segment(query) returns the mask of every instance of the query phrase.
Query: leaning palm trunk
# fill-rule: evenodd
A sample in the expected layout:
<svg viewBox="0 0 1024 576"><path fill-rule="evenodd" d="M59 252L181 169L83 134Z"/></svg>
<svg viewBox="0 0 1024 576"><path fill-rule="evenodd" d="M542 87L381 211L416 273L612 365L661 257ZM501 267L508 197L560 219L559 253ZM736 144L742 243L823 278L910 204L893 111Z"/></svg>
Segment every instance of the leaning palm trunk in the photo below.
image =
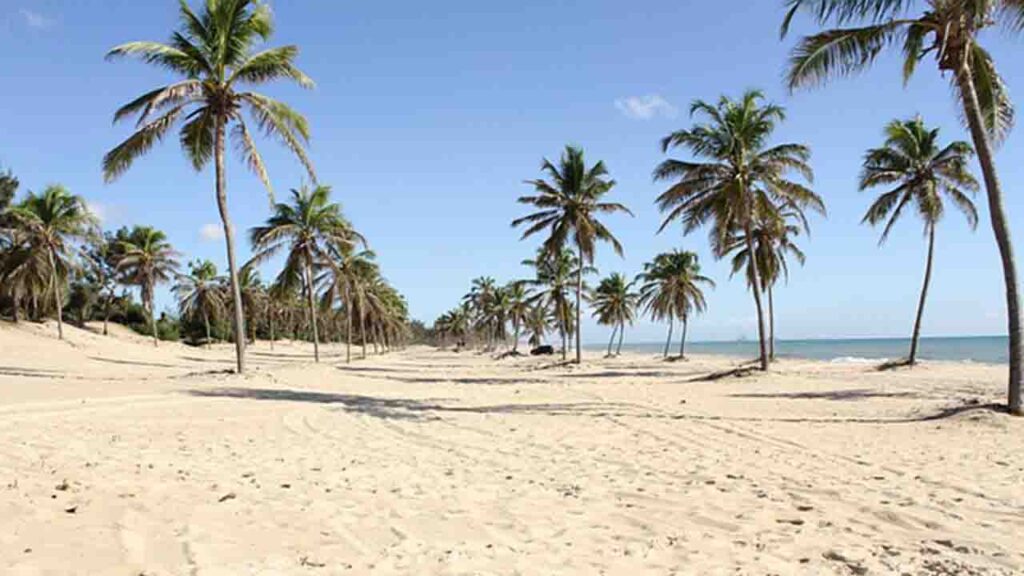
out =
<svg viewBox="0 0 1024 576"><path fill-rule="evenodd" d="M159 339L156 319L155 316L155 305L152 287L151 286L146 289L145 304L149 315L150 325L154 346L154 347L158 347ZM149 283L153 283L151 279Z"/></svg>
<svg viewBox="0 0 1024 576"><path fill-rule="evenodd" d="M769 359L774 362L775 359L775 321L773 299L773 288L770 283L766 290L768 305L769 335Z"/></svg>
<svg viewBox="0 0 1024 576"><path fill-rule="evenodd" d="M674 327L674 317L670 315L669 318L669 328L668 335L664 349L663 354L664 358L668 358L669 354L669 350L672 340L673 331Z"/></svg>
<svg viewBox="0 0 1024 576"><path fill-rule="evenodd" d="M579 268L577 272L576 297L575 339L576 341L576 364L581 364L581 310L583 279L583 270L585 261L582 246L579 246L578 254L579 260Z"/></svg>
<svg viewBox="0 0 1024 576"><path fill-rule="evenodd" d="M60 290L58 274L52 249L47 249L47 253L51 272L51 285L54 291L54 295L55 299L59 339L63 339L62 295Z"/></svg>
<svg viewBox="0 0 1024 576"><path fill-rule="evenodd" d="M935 234L935 228L934 223L928 225L929 244L927 256L925 275L920 296L913 332L910 352L907 363L912 365L916 363L920 333L924 309L931 277L932 271Z"/></svg>
<svg viewBox="0 0 1024 576"><path fill-rule="evenodd" d="M312 259L311 255L307 252L305 265L306 287L310 318L310 323L312 331L312 337L314 348L314 356L315 362L319 362L319 337L313 280L313 272Z"/></svg>
<svg viewBox="0 0 1024 576"><path fill-rule="evenodd" d="M680 360L685 359L685 346L688 327L688 315L684 314L682 318L682 331L680 345L680 351L679 356Z"/></svg>
<svg viewBox="0 0 1024 576"><path fill-rule="evenodd" d="M613 327L610 338L606 355L606 357L612 357L612 351L615 340L619 326L617 323Z"/></svg>
<svg viewBox="0 0 1024 576"><path fill-rule="evenodd" d="M361 350L361 358L365 360L367 356L367 342L365 320L365 314L360 310L360 328Z"/></svg>
<svg viewBox="0 0 1024 576"><path fill-rule="evenodd" d="M964 58L956 72L956 80L960 89L964 112L974 143L985 182L991 222L999 250L1003 269L1007 303L1009 347L1009 366L1008 409L1011 414L1024 415L1021 394L1022 379L1024 375L1024 346L1022 342L1020 298L1016 267L1007 219L1003 203L1003 195L996 171L992 148L985 130L977 94L968 63Z"/></svg>
<svg viewBox="0 0 1024 576"><path fill-rule="evenodd" d="M211 330L208 312L204 311L203 316L205 328L206 338L206 348L210 350L212 342Z"/></svg>
<svg viewBox="0 0 1024 576"><path fill-rule="evenodd" d="M231 285L234 317L234 336L236 351L236 367L239 374L244 373L245 365L245 335L244 314L235 255L233 226L228 211L226 195L226 180L224 160L225 150L225 127L223 118L217 115L215 131L215 151L216 191L218 208L224 230L230 281Z"/></svg>
<svg viewBox="0 0 1024 576"><path fill-rule="evenodd" d="M754 296L758 322L759 348L760 354L760 368L764 371L768 371L768 356L766 338L766 328L760 288L761 284L759 268L756 257L750 257L749 261L752 277L752 287L751 291ZM753 234L748 216L745 229L748 254L755 255L756 253L753 240Z"/></svg>
<svg viewBox="0 0 1024 576"><path fill-rule="evenodd" d="M616 356L620 355L623 343L624 331L624 322L620 321L619 326L619 339L616 352Z"/></svg>

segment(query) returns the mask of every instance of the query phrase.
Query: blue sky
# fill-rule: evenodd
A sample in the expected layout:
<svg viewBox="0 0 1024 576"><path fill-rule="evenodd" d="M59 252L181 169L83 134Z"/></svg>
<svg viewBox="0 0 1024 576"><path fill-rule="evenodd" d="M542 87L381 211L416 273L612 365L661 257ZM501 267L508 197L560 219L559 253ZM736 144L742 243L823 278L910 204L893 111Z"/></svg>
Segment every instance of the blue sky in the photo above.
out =
<svg viewBox="0 0 1024 576"><path fill-rule="evenodd" d="M872 195L856 191L856 176L864 149L879 144L885 122L918 114L943 129L944 139L965 138L947 82L927 63L904 89L896 61L883 57L869 74L789 96L780 80L792 39L778 40L781 0L700 2L650 0L642 2L525 0L520 2L273 2L278 30L272 44L300 44L300 65L319 85L312 92L277 84L263 89L304 112L313 126L311 154L320 176L376 250L386 276L408 297L413 315L428 322L458 301L475 275L509 280L527 273L518 263L533 253L534 241L520 242L508 222L524 212L514 200L529 189L521 181L537 176L542 156L555 157L567 142L582 145L590 160L604 159L619 184L613 196L633 209L637 218L614 217L608 221L626 247L625 260L602 247L597 263L602 272L636 273L657 252L676 247L696 250L719 287L709 297L710 311L692 325L695 339L731 339L754 336L753 305L742 280L729 280L729 264L711 259L703 232L683 237L677 227L655 236L660 219L652 202L662 188L651 181L651 170L663 158L657 143L666 133L689 124L685 109L693 98L713 99L757 86L790 111L777 139L811 145L816 189L828 203L829 218L814 218L812 238L803 240L809 260L777 294L778 334L785 338L907 335L910 330L926 253L921 224L908 217L882 249L877 247L878 231L858 223ZM110 124L115 107L170 79L165 73L136 62L105 62L103 56L114 44L137 39L165 40L176 23L177 2L170 0L1 0L0 9L0 165L14 170L28 190L58 181L89 200L110 228L138 222L163 228L186 258L207 257L224 266L223 242L217 235L212 172L194 173L171 138L111 185L102 182L99 160L131 127ZM983 223L975 234L951 211L939 229L936 266L924 328L925 335L1005 334L1001 273L982 194L978 196ZM241 231L259 223L269 213L265 191L238 161L229 162L229 197L235 224ZM1024 179L1024 135L1018 130L1001 148L998 159L1013 230L1024 235L1024 202L1018 192ZM1012 91L1024 86L1018 41L996 31L985 37ZM302 182L301 167L272 141L260 144L279 195ZM641 323L628 336L635 341L661 339L664 327ZM587 341L604 339L605 330L585 325ZM165 289L161 305L172 305ZM795 32L809 31L805 20Z"/></svg>

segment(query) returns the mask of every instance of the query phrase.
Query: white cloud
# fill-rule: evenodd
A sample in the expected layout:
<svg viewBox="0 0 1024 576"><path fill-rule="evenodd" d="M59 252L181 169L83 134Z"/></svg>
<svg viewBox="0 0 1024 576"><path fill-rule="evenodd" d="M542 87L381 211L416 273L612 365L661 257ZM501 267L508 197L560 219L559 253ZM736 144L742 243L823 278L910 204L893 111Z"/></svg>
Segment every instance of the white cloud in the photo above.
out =
<svg viewBox="0 0 1024 576"><path fill-rule="evenodd" d="M202 240L210 242L223 239L223 228L219 225L210 223L202 226L199 231L199 235Z"/></svg>
<svg viewBox="0 0 1024 576"><path fill-rule="evenodd" d="M38 12L27 9L22 9L19 11L28 27L35 29L44 29L48 28L54 24L54 20Z"/></svg>
<svg viewBox="0 0 1024 576"><path fill-rule="evenodd" d="M632 119L647 120L660 116L671 118L677 116L678 110L664 98L658 94L651 94L640 96L632 96L615 100L615 107L627 117Z"/></svg>

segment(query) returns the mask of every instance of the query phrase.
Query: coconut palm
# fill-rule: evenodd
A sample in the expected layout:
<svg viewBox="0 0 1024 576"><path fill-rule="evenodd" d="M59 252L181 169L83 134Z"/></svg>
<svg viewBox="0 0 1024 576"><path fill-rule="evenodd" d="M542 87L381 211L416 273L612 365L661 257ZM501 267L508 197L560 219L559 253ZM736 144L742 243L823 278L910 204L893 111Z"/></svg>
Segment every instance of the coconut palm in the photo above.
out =
<svg viewBox="0 0 1024 576"><path fill-rule="evenodd" d="M703 117L707 121L673 133L662 140L663 151L678 147L687 148L694 157L708 160L704 162L669 159L661 163L653 173L656 181L673 180L674 184L656 199L660 209L666 216L660 229L680 218L686 234L704 225L709 225L712 246L728 246L727 238L737 229L745 234L748 250L753 251L753 229L758 221L785 207L810 208L824 213L824 203L811 189L787 177L794 171L810 182L813 175L809 164L810 150L801 144L783 144L769 147L768 142L778 123L785 119L784 109L774 104L762 104L764 97L760 91L750 89L737 101L724 96L714 105L698 100L691 105L691 116ZM763 306L760 290L752 290L757 314L761 370L767 370L769 362ZM762 285L755 258L751 267L754 287ZM715 252L717 258L725 257L725 253Z"/></svg>
<svg viewBox="0 0 1024 576"><path fill-rule="evenodd" d="M273 30L271 8L258 0L208 0L198 15L182 0L180 4L179 27L168 43L142 41L119 45L108 52L108 58L136 57L180 76L181 80L145 93L122 107L115 114L115 122L137 115L137 130L123 142L108 152L102 161L106 181L112 181L129 169L135 159L145 154L181 121L180 142L195 169L201 170L214 160L216 175L216 199L225 234L229 274L232 290L237 367L238 372L244 372L245 326L234 246L234 230L229 216L226 189L225 155L228 129L247 166L258 176L272 195L268 173L242 111L246 111L261 131L280 140L303 164L315 182L312 165L303 148L310 135L306 119L284 103L244 88L280 79L289 80L309 89L314 83L294 65L299 48L292 46L255 50L260 42L269 40Z"/></svg>
<svg viewBox="0 0 1024 576"><path fill-rule="evenodd" d="M656 321L669 320L669 329L664 354L667 359L672 338L674 321L678 318L682 323L682 335L680 341L680 358L685 358L685 344L689 319L692 315L706 310L706 301L702 286L714 288L716 283L709 278L701 275L698 256L694 252L677 250L656 255L652 262L645 263L644 270L637 278L640 285L638 304Z"/></svg>
<svg viewBox="0 0 1024 576"><path fill-rule="evenodd" d="M1009 360L1008 410L1013 414L1024 415L1021 392L1024 375L1024 335L1022 329L1020 290L1010 231L994 157L994 146L1000 144L1013 125L1014 109L1005 85L990 54L979 42L979 34L988 27L1000 26L1012 34L1019 34L1024 28L1024 4L1019 0L788 0L789 9L781 29L784 36L793 18L801 11L807 12L822 26L833 24L838 27L803 38L793 51L787 83L793 89L820 84L829 78L853 74L869 67L884 49L895 47L901 51L905 84L923 60L932 57L941 75L948 73L973 142L984 177L991 223L1001 258L1008 312ZM865 24L854 27L846 27L856 22Z"/></svg>
<svg viewBox="0 0 1024 576"><path fill-rule="evenodd" d="M317 270L331 255L330 250L333 246L354 244L363 240L342 213L340 205L330 202L330 188L322 185L311 189L307 187L291 190L291 204L278 203L274 205L273 212L264 225L250 229L250 239L255 253L250 263L255 264L263 262L282 251L286 250L286 261L278 282L303 285L307 299L315 362L319 360L319 336L318 332L315 279Z"/></svg>
<svg viewBox="0 0 1024 576"><path fill-rule="evenodd" d="M479 277L472 281L471 290L463 298L463 302L468 305L473 317L475 330L482 332L485 339L485 350L489 350L493 347L497 329L494 324L496 318L494 314L495 300L498 296L499 288L495 279L491 277Z"/></svg>
<svg viewBox="0 0 1024 576"><path fill-rule="evenodd" d="M761 283L758 289L763 293L767 300L768 344L770 361L775 359L775 333L774 288L780 278L788 280L789 268L787 258L791 257L802 266L806 260L805 254L796 244L795 238L804 232L809 232L809 225L803 212L796 207L764 215L754 226L752 230L754 253L757 258L757 268L760 273ZM731 277L741 271L745 272L749 288L754 289L752 268L749 257L750 253L747 247L746 234L742 231L736 231L726 240L727 246L715 248L718 253L733 253Z"/></svg>
<svg viewBox="0 0 1024 576"><path fill-rule="evenodd" d="M19 230L29 250L46 261L46 274L55 305L59 338L63 340L63 287L73 266L73 241L85 239L97 222L81 197L71 194L64 186L50 185L39 194L29 192L26 198L6 211L15 229ZM32 256L28 254L26 262L32 261Z"/></svg>
<svg viewBox="0 0 1024 576"><path fill-rule="evenodd" d="M248 340L252 344L256 344L258 320L263 313L266 305L267 294L266 289L261 280L259 273L253 265L247 264L240 269L238 275L238 285L245 315L245 324L249 330Z"/></svg>
<svg viewBox="0 0 1024 576"><path fill-rule="evenodd" d="M542 170L551 180L537 179L526 182L536 190L536 195L520 197L517 202L538 208L538 212L513 220L512 227L526 225L522 240L547 229L549 235L542 245L549 254L559 254L571 239L581 265L593 264L597 241L609 242L617 254L623 255L622 245L599 219L599 215L619 212L633 215L631 211L620 203L602 202L603 198L614 188L616 182L608 177L608 172L603 162L599 161L591 167L587 167L582 148L567 146L557 167L545 158L542 163ZM583 289L583 268L579 267L576 277L576 364L581 363L581 339L580 318Z"/></svg>
<svg viewBox="0 0 1024 576"><path fill-rule="evenodd" d="M611 357L614 340L618 333L619 339L616 355L620 354L626 322L633 325L638 298L638 294L631 291L633 282L628 281L621 273L614 273L600 281L590 297L590 301L599 324L613 327L608 346L607 356Z"/></svg>
<svg viewBox="0 0 1024 576"><path fill-rule="evenodd" d="M580 266L580 261L570 249L564 249L553 256L541 246L534 259L523 260L522 264L534 268L534 278L522 281L527 285L534 288L534 294L529 300L529 304L550 310L554 317L561 337L561 347L562 360L566 360L568 346L567 339L573 328L572 307L568 294L571 284L579 273L588 274L596 271L592 266Z"/></svg>
<svg viewBox="0 0 1024 576"><path fill-rule="evenodd" d="M544 341L546 333L550 329L552 317L551 312L543 303L538 303L530 306L524 321L523 325L528 335L528 343L533 347L540 346Z"/></svg>
<svg viewBox="0 0 1024 576"><path fill-rule="evenodd" d="M892 188L883 193L872 203L862 221L874 225L885 223L879 243L883 244L906 207L911 206L923 221L928 243L925 271L907 363L912 365L916 362L922 318L932 271L936 227L945 212L944 197L963 213L972 229L978 224L978 214L971 198L980 186L968 169L973 153L971 146L964 141L955 141L943 147L939 142L939 129L927 129L921 118L911 120L890 122L885 129L886 140L883 146L869 150L866 155L860 181L861 190L884 186Z"/></svg>
<svg viewBox="0 0 1024 576"><path fill-rule="evenodd" d="M346 363L351 363L351 351L354 316L359 315L362 334L363 358L366 357L365 343L366 339L365 332L366 315L369 305L369 285L379 273L375 253L369 250L356 251L354 244L347 242L340 245L328 247L329 254L324 263L324 271L318 282L321 287L321 304L329 309L336 300L342 304L346 325Z"/></svg>
<svg viewBox="0 0 1024 576"><path fill-rule="evenodd" d="M222 314L226 307L225 294L221 284L222 279L217 276L216 266L210 260L198 260L189 263L189 273L185 275L179 275L177 284L171 289L178 298L179 312L182 317L200 316L204 322L205 332L205 346L210 347L212 340L210 321L212 317L216 318Z"/></svg>
<svg viewBox="0 0 1024 576"><path fill-rule="evenodd" d="M158 345L159 340L154 307L155 288L159 284L169 281L176 273L178 267L177 254L173 249L163 232L147 226L137 226L130 231L121 248L123 253L118 264L118 270L124 274L127 283L139 286L144 307L149 317L154 346Z"/></svg>
<svg viewBox="0 0 1024 576"><path fill-rule="evenodd" d="M522 327L525 322L530 311L529 296L527 288L525 283L520 281L514 281L509 283L505 286L504 291L507 297L507 318L512 323L513 329L513 346L512 353L517 355L519 341Z"/></svg>

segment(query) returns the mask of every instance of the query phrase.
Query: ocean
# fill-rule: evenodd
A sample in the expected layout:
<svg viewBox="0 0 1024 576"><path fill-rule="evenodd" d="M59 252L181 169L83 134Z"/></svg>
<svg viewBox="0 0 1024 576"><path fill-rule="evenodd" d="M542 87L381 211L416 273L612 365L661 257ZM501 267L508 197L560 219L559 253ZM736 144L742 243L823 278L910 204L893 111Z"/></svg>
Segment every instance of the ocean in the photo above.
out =
<svg viewBox="0 0 1024 576"><path fill-rule="evenodd" d="M910 341L906 338L860 338L856 339L832 339L776 340L776 355L782 357L821 360L837 362L879 362L904 358L909 354ZM1004 336L978 336L974 337L926 337L920 339L918 358L924 360L969 361L981 363L1004 364L1008 362L1008 338ZM686 352L696 354L714 354L755 358L758 353L758 342L753 341L709 342L686 342ZM623 346L624 351L658 354L663 351L664 343L637 343L631 344L627 341ZM678 352L678 340L674 340L669 351L674 354ZM596 344L587 347L596 350L601 348Z"/></svg>

